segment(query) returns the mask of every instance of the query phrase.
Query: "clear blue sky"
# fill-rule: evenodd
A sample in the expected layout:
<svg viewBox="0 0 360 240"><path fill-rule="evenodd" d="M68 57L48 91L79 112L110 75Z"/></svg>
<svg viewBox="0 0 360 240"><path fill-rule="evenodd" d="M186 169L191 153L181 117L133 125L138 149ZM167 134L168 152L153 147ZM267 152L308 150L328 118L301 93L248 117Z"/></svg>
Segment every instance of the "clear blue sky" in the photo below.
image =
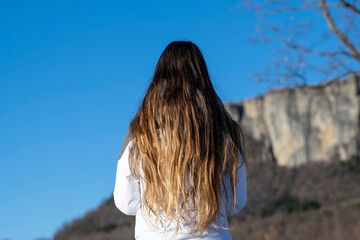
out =
<svg viewBox="0 0 360 240"><path fill-rule="evenodd" d="M84 215L86 211L93 209L112 194L118 153L127 128L147 87L159 56L168 43L174 40L191 40L199 46L203 53L216 90L224 102L241 100L265 92L266 86L253 83L249 78L252 72L262 68L269 46L249 43L247 35L254 32L255 17L249 12L231 8L238 4L238 0L224 1L194 0L178 1L55 1L2 1L0 8L0 184L1 197L0 239L23 240L50 237L65 223Z"/></svg>

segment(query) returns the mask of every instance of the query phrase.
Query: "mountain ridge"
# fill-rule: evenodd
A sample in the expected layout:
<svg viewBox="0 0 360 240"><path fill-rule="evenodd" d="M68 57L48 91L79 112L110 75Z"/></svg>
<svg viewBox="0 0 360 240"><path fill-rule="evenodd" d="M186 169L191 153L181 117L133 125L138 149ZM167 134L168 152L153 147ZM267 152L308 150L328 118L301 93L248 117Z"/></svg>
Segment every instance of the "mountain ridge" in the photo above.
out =
<svg viewBox="0 0 360 240"><path fill-rule="evenodd" d="M310 161L325 161L336 158L343 160L360 153L360 75L350 74L347 78L340 80L332 80L315 85L271 90L262 95L233 103L226 103L225 107L230 114L239 124L243 129L248 138L247 149L254 150L255 154L250 154L250 159L261 161L273 160L282 166L294 167Z"/></svg>

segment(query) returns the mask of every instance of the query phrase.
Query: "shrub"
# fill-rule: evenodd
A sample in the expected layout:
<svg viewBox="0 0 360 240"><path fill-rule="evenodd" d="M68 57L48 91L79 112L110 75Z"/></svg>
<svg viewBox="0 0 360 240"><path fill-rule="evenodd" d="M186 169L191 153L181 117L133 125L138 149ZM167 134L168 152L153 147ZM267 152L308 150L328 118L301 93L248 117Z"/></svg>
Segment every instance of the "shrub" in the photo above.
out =
<svg viewBox="0 0 360 240"><path fill-rule="evenodd" d="M270 216L279 211L285 212L290 214L294 212L302 212L314 209L319 209L322 205L318 202L313 200L309 200L301 201L295 197L291 196L287 194L284 194L267 208L263 209L261 216L264 217Z"/></svg>
<svg viewBox="0 0 360 240"><path fill-rule="evenodd" d="M349 172L356 173L356 174L360 173L360 155L352 155L348 160L344 161L341 162L340 165L342 169L347 171Z"/></svg>

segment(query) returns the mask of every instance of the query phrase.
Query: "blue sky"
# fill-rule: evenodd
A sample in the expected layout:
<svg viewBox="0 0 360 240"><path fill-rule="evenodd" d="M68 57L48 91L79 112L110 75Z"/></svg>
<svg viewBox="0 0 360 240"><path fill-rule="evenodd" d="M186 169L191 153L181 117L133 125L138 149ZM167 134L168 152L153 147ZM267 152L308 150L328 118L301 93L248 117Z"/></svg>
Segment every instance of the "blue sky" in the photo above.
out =
<svg viewBox="0 0 360 240"><path fill-rule="evenodd" d="M176 1L55 1L7 1L0 4L0 156L0 184L1 198L0 239L22 240L50 237L65 223L84 215L86 211L93 209L113 193L117 158L124 135L148 85L158 59L167 44L174 40L191 40L199 46L203 53L216 90L224 102L240 100L264 93L266 86L255 83L249 79L252 72L260 69L265 64L266 56L270 51L267 45L249 43L248 33L254 33L255 16L247 11L233 8L239 0L224 1L194 0Z"/></svg>

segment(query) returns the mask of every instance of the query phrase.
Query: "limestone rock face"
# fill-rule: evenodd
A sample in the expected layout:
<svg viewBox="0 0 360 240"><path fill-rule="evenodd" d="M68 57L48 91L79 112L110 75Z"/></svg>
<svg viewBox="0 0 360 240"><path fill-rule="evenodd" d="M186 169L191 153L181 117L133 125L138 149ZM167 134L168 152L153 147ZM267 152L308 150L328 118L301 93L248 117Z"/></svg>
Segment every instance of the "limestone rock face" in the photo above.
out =
<svg viewBox="0 0 360 240"><path fill-rule="evenodd" d="M359 134L360 120L360 75L351 75L345 79L325 82L318 85L273 90L266 93L262 96L252 98L236 103L230 103L224 104L227 110L243 129L247 137L248 158L251 160L266 161L272 160L283 166L297 166L310 161L330 161L335 158L344 160L355 154L360 154L360 138Z"/></svg>

